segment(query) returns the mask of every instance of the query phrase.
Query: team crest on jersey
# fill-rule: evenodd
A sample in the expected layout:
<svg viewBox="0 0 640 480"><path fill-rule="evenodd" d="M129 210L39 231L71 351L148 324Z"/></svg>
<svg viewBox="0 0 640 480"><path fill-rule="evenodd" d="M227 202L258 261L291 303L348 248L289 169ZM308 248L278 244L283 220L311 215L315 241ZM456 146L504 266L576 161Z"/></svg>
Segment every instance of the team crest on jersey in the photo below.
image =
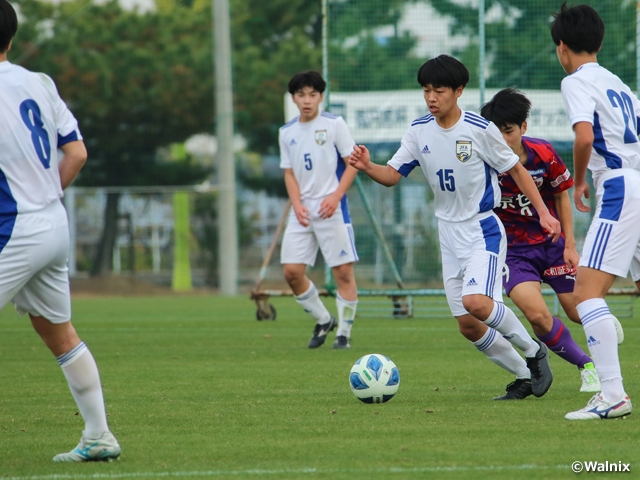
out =
<svg viewBox="0 0 640 480"><path fill-rule="evenodd" d="M315 133L315 140L318 145L322 145L326 143L327 139L327 130L316 130Z"/></svg>
<svg viewBox="0 0 640 480"><path fill-rule="evenodd" d="M472 141L462 141L458 140L456 143L456 155L459 161L465 163L471 158L472 152Z"/></svg>

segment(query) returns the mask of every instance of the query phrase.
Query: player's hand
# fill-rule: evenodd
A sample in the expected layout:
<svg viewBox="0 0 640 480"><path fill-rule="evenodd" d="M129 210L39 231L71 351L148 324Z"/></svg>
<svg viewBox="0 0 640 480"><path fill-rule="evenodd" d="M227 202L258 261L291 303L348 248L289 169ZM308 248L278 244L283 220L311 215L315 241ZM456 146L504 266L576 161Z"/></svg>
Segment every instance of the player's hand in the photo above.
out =
<svg viewBox="0 0 640 480"><path fill-rule="evenodd" d="M555 242L559 239L561 232L561 227L560 222L547 211L540 214L540 223L544 230L546 230L551 237L553 242Z"/></svg>
<svg viewBox="0 0 640 480"><path fill-rule="evenodd" d="M569 268L574 274L579 262L580 257L575 247L576 246L570 247L566 245L563 256L566 264Z"/></svg>
<svg viewBox="0 0 640 480"><path fill-rule="evenodd" d="M582 199L583 195L586 200L590 197L589 184L586 182L579 184L575 182L573 194L575 205L578 210L582 212L590 212L590 207L583 203Z"/></svg>
<svg viewBox="0 0 640 480"><path fill-rule="evenodd" d="M340 198L335 194L331 194L323 199L321 203L319 212L318 213L321 219L327 219L331 217L335 212L340 202Z"/></svg>
<svg viewBox="0 0 640 480"><path fill-rule="evenodd" d="M369 165L370 161L370 154L367 148L363 145L355 145L352 153L349 158L349 164L353 167L359 170L366 170Z"/></svg>
<svg viewBox="0 0 640 480"><path fill-rule="evenodd" d="M301 204L294 205L293 207L296 217L298 221L302 226L307 227L310 225L310 213L308 209L304 205L300 203Z"/></svg>

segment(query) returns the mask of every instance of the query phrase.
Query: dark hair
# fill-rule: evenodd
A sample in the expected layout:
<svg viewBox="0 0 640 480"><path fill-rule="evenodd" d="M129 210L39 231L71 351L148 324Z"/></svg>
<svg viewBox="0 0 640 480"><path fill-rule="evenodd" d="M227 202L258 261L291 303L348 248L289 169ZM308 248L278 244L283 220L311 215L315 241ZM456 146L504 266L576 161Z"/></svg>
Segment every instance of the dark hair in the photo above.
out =
<svg viewBox="0 0 640 480"><path fill-rule="evenodd" d="M520 126L526 121L531 107L531 103L527 97L521 92L514 88L507 88L497 92L491 100L483 105L480 112L483 117L501 128L511 124Z"/></svg>
<svg viewBox="0 0 640 480"><path fill-rule="evenodd" d="M561 7L560 11L553 14L554 19L551 25L551 35L555 44L559 45L560 41L564 42L571 51L578 54L584 52L591 54L597 53L601 47L605 31L604 23L595 9L587 5L579 5L568 7L565 1Z"/></svg>
<svg viewBox="0 0 640 480"><path fill-rule="evenodd" d="M448 55L439 55L423 64L418 71L417 78L418 83L423 87L430 85L435 88L442 87L448 87L454 90L461 86L464 88L469 81L469 73L466 67L458 60Z"/></svg>
<svg viewBox="0 0 640 480"><path fill-rule="evenodd" d="M0 0L0 53L5 53L9 47L10 42L17 32L18 25L17 16L15 10L7 0Z"/></svg>
<svg viewBox="0 0 640 480"><path fill-rule="evenodd" d="M305 87L310 87L319 93L323 93L326 87L326 83L320 74L316 71L309 70L311 71L300 72L293 76L288 85L288 90L291 95Z"/></svg>

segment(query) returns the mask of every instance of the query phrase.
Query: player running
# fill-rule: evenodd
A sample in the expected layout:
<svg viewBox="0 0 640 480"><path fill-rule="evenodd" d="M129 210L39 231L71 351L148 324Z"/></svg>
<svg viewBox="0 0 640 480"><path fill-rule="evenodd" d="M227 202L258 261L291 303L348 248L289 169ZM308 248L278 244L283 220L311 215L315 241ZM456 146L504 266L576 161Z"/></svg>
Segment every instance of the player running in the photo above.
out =
<svg viewBox="0 0 640 480"><path fill-rule="evenodd" d="M325 341L328 333L338 326L337 336L333 345L334 349L350 349L350 337L357 306L357 290L353 267L354 262L358 260L348 207L346 193L358 171L347 164L347 159L354 147L354 142L344 118L320 110L326 84L319 73L312 71L295 74L289 83L288 90L301 115L280 128L279 141L281 160L280 166L284 171L286 188L293 207L284 234L281 251L281 262L284 267L284 275L298 302L317 322L308 348L319 348ZM331 268L338 288L336 299L338 322L329 312L320 299L317 288L306 275L306 266L315 264L318 248Z"/></svg>
<svg viewBox="0 0 640 480"><path fill-rule="evenodd" d="M548 391L553 378L545 345L532 338L512 311L502 303L502 288L500 278L506 254L505 230L493 210L500 203L500 191L496 172L508 171L539 212L542 227L557 239L560 234L560 224L550 214L528 173L505 142L496 126L475 113L461 110L457 102L469 80L468 70L461 62L447 55L441 55L426 62L418 71L418 77L430 114L415 120L403 137L400 148L386 166L373 164L365 146L356 146L349 162L382 185L393 186L416 167L421 167L434 193L435 214L438 218L444 283L447 299L453 315L457 319L461 333L492 361L515 375L517 380L530 383L533 394L539 397ZM521 350L526 358L525 362L512 346Z"/></svg>
<svg viewBox="0 0 640 480"><path fill-rule="evenodd" d="M565 2L555 16L550 29L559 61L568 76L563 79L561 89L566 110L575 134L574 148L574 200L578 211L586 212L590 210L583 202L583 197L589 198L590 192L586 177L587 168L591 170L596 193L596 209L584 245L577 272L574 292L577 308L587 339L587 343L602 385L602 390L591 399L585 408L567 414L565 418L571 420L606 419L629 415L633 405L624 390L618 354L618 340L614 320L604 299L617 276L626 277L630 268L634 282L640 287L640 144L637 137L640 103L629 87L616 76L597 63L597 55L602 45L605 27L596 10L586 5L567 7Z"/></svg>
<svg viewBox="0 0 640 480"><path fill-rule="evenodd" d="M56 455L53 460L57 462L79 462L117 458L121 452L120 446L108 428L99 373L93 357L85 343L80 340L72 324L67 262L69 247L69 231L65 209L60 200L63 191L74 179L86 161L87 154L76 120L58 94L54 83L46 74L32 72L8 62L7 55L18 26L16 12L6 0L0 0L0 286L0 309L11 300L19 313L28 313L33 327L58 360L85 423L85 428L79 444L73 451ZM62 149L63 157L58 161L57 149Z"/></svg>
<svg viewBox="0 0 640 480"><path fill-rule="evenodd" d="M537 338L556 354L579 369L582 383L580 392L600 392L600 382L591 358L578 346L561 320L551 314L542 295L541 282L548 284L555 292L568 318L574 322L580 323L573 299L575 272L579 259L573 234L572 209L568 191L573 185L573 181L565 165L550 143L540 139L523 136L527 129L527 120L531 104L525 95L515 89L507 88L499 92L481 108L481 115L499 128L504 138L534 181L549 212L560 221L563 233L557 242L552 242L542 229L537 211L507 172L498 175L503 198L495 211L504 225L507 236L507 253L503 278L503 284L507 294L524 314L530 323ZM530 392L525 383L517 381L508 387L504 399L519 399L528 396Z"/></svg>

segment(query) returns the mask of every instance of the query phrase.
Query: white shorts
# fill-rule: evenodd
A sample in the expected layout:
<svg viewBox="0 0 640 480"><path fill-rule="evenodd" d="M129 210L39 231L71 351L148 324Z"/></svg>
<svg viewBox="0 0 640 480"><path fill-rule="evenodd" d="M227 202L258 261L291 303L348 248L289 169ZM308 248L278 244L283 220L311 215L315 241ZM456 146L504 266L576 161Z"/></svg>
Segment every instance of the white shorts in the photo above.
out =
<svg viewBox="0 0 640 480"><path fill-rule="evenodd" d="M281 264L305 264L311 266L315 264L318 248L322 251L326 263L331 267L337 266L358 261L358 257L355 246L355 240L345 195L332 216L327 219L320 218L318 214L323 198L304 200L304 204L310 212L310 223L309 227L304 227L299 223L292 208L282 242L281 253Z"/></svg>
<svg viewBox="0 0 640 480"><path fill-rule="evenodd" d="M597 206L585 240L579 265L596 269L621 277L626 277L630 268L634 281L640 280L640 172L630 169L616 169L602 175L599 187L596 193Z"/></svg>
<svg viewBox="0 0 640 480"><path fill-rule="evenodd" d="M469 313L464 307L462 301L463 296L474 294L482 294L502 303L502 285L501 278L506 256L506 237L503 225L496 215L492 212L488 214L480 214L472 220L462 223L439 222L439 237L441 246L443 279L447 300L453 316L461 316Z"/></svg>
<svg viewBox="0 0 640 480"><path fill-rule="evenodd" d="M53 323L63 323L71 319L71 308L67 262L69 250L69 234L66 211L59 201L40 211L17 215L10 238L0 253L0 308L12 300L19 314L29 313L35 316L41 316Z"/></svg>

